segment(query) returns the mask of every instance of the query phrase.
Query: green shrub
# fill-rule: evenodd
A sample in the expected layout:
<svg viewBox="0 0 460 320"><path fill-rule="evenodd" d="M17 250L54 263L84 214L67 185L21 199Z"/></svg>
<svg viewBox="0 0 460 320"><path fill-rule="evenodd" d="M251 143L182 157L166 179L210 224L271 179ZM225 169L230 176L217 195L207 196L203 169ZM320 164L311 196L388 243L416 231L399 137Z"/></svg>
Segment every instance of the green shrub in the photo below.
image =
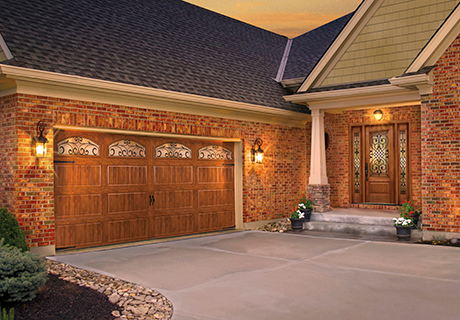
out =
<svg viewBox="0 0 460 320"><path fill-rule="evenodd" d="M6 309L4 309L0 308L0 320L14 320L14 308L11 308L8 313L7 313Z"/></svg>
<svg viewBox="0 0 460 320"><path fill-rule="evenodd" d="M5 208L0 208L0 239L5 239L5 245L10 245L16 247L24 252L29 250L26 244L26 239L22 230L20 227L18 222L14 216Z"/></svg>
<svg viewBox="0 0 460 320"><path fill-rule="evenodd" d="M14 302L19 301L23 302L32 300L36 295L36 291L46 283L47 278L46 265L43 257L27 252L21 252L18 248L7 245L2 245L3 240L0 240L0 302Z"/></svg>

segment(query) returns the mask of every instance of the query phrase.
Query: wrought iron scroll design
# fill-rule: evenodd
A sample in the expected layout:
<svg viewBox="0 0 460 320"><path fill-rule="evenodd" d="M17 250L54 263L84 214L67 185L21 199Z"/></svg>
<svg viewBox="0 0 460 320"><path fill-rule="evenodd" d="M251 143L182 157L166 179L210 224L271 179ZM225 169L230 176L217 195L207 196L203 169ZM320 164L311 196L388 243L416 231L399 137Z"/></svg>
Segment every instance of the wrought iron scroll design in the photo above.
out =
<svg viewBox="0 0 460 320"><path fill-rule="evenodd" d="M166 143L161 145L156 148L156 157L159 158L182 158L189 159L192 157L191 148L179 143L175 143L174 142L170 143Z"/></svg>
<svg viewBox="0 0 460 320"><path fill-rule="evenodd" d="M370 176L377 175L379 176L388 174L389 166L389 141L388 137L387 132L375 132L371 133L370 140Z"/></svg>
<svg viewBox="0 0 460 320"><path fill-rule="evenodd" d="M355 193L360 193L360 156L361 158L360 151L360 136L359 132L354 134L354 139L353 143L354 147L354 187Z"/></svg>
<svg viewBox="0 0 460 320"><path fill-rule="evenodd" d="M100 156L100 146L95 142L89 139L81 137L72 137L64 139L57 144L57 153L60 155L77 155L96 156Z"/></svg>
<svg viewBox="0 0 460 320"><path fill-rule="evenodd" d="M233 152L228 149L221 146L215 145L209 145L199 149L198 154L198 159L215 160L232 160L232 153Z"/></svg>
<svg viewBox="0 0 460 320"><path fill-rule="evenodd" d="M407 186L407 167L406 146L407 142L406 135L406 130L401 130L399 135L400 145L400 193L402 194L406 194Z"/></svg>
<svg viewBox="0 0 460 320"><path fill-rule="evenodd" d="M109 157L145 157L146 152L146 148L141 144L131 140L119 140L109 145Z"/></svg>

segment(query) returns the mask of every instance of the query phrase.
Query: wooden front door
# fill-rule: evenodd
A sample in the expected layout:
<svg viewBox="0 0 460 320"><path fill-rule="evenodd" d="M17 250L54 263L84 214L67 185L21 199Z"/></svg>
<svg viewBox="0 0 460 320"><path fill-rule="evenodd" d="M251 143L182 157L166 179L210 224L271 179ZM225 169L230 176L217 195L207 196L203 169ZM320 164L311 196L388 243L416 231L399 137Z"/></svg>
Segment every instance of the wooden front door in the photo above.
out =
<svg viewBox="0 0 460 320"><path fill-rule="evenodd" d="M56 248L71 248L86 247L220 230L235 227L233 143L180 139L171 139L111 134L64 131L58 131L55 140L55 202Z"/></svg>
<svg viewBox="0 0 460 320"><path fill-rule="evenodd" d="M410 184L408 183L410 175L408 141L408 129L409 127L407 123L393 123L395 124L375 125L365 125L351 126L350 131L350 194L352 203L385 204L402 204L402 201L410 198Z"/></svg>
<svg viewBox="0 0 460 320"><path fill-rule="evenodd" d="M394 167L395 163L394 158L394 136L392 124L386 126L374 126L366 127L365 134L365 150L364 154L365 166L365 202L372 203L395 204L394 183Z"/></svg>

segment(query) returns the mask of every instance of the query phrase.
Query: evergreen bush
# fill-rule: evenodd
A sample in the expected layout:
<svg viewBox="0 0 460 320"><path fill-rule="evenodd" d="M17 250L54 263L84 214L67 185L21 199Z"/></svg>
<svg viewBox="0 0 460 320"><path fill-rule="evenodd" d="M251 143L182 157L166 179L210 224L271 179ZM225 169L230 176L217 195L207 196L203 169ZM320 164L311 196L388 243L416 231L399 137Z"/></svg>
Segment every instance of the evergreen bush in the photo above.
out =
<svg viewBox="0 0 460 320"><path fill-rule="evenodd" d="M45 284L47 280L46 264L44 258L29 252L21 252L18 248L7 245L3 245L3 240L0 240L0 302L14 302L19 301L23 302L32 300L36 295L37 290Z"/></svg>
<svg viewBox="0 0 460 320"><path fill-rule="evenodd" d="M14 308L11 308L8 313L7 313L6 309L4 309L0 308L0 320L14 320Z"/></svg>
<svg viewBox="0 0 460 320"><path fill-rule="evenodd" d="M26 244L26 240L25 236L16 219L6 208L0 208L0 239L4 239L5 245L10 245L15 247L24 252L29 250Z"/></svg>

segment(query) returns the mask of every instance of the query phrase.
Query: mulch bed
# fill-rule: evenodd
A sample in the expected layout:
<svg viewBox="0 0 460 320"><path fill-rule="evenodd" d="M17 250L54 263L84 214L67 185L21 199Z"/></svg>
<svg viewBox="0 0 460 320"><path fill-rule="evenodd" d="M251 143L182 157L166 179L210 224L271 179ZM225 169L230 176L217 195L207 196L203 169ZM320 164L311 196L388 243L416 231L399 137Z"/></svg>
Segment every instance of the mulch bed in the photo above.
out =
<svg viewBox="0 0 460 320"><path fill-rule="evenodd" d="M15 320L86 320L90 319L105 320L112 320L116 318L110 313L115 310L123 311L118 306L109 302L107 296L89 288L84 287L59 279L57 276L49 274L47 282L44 287L40 289L35 299L29 302L23 303L17 303L1 304L8 310L14 306Z"/></svg>

